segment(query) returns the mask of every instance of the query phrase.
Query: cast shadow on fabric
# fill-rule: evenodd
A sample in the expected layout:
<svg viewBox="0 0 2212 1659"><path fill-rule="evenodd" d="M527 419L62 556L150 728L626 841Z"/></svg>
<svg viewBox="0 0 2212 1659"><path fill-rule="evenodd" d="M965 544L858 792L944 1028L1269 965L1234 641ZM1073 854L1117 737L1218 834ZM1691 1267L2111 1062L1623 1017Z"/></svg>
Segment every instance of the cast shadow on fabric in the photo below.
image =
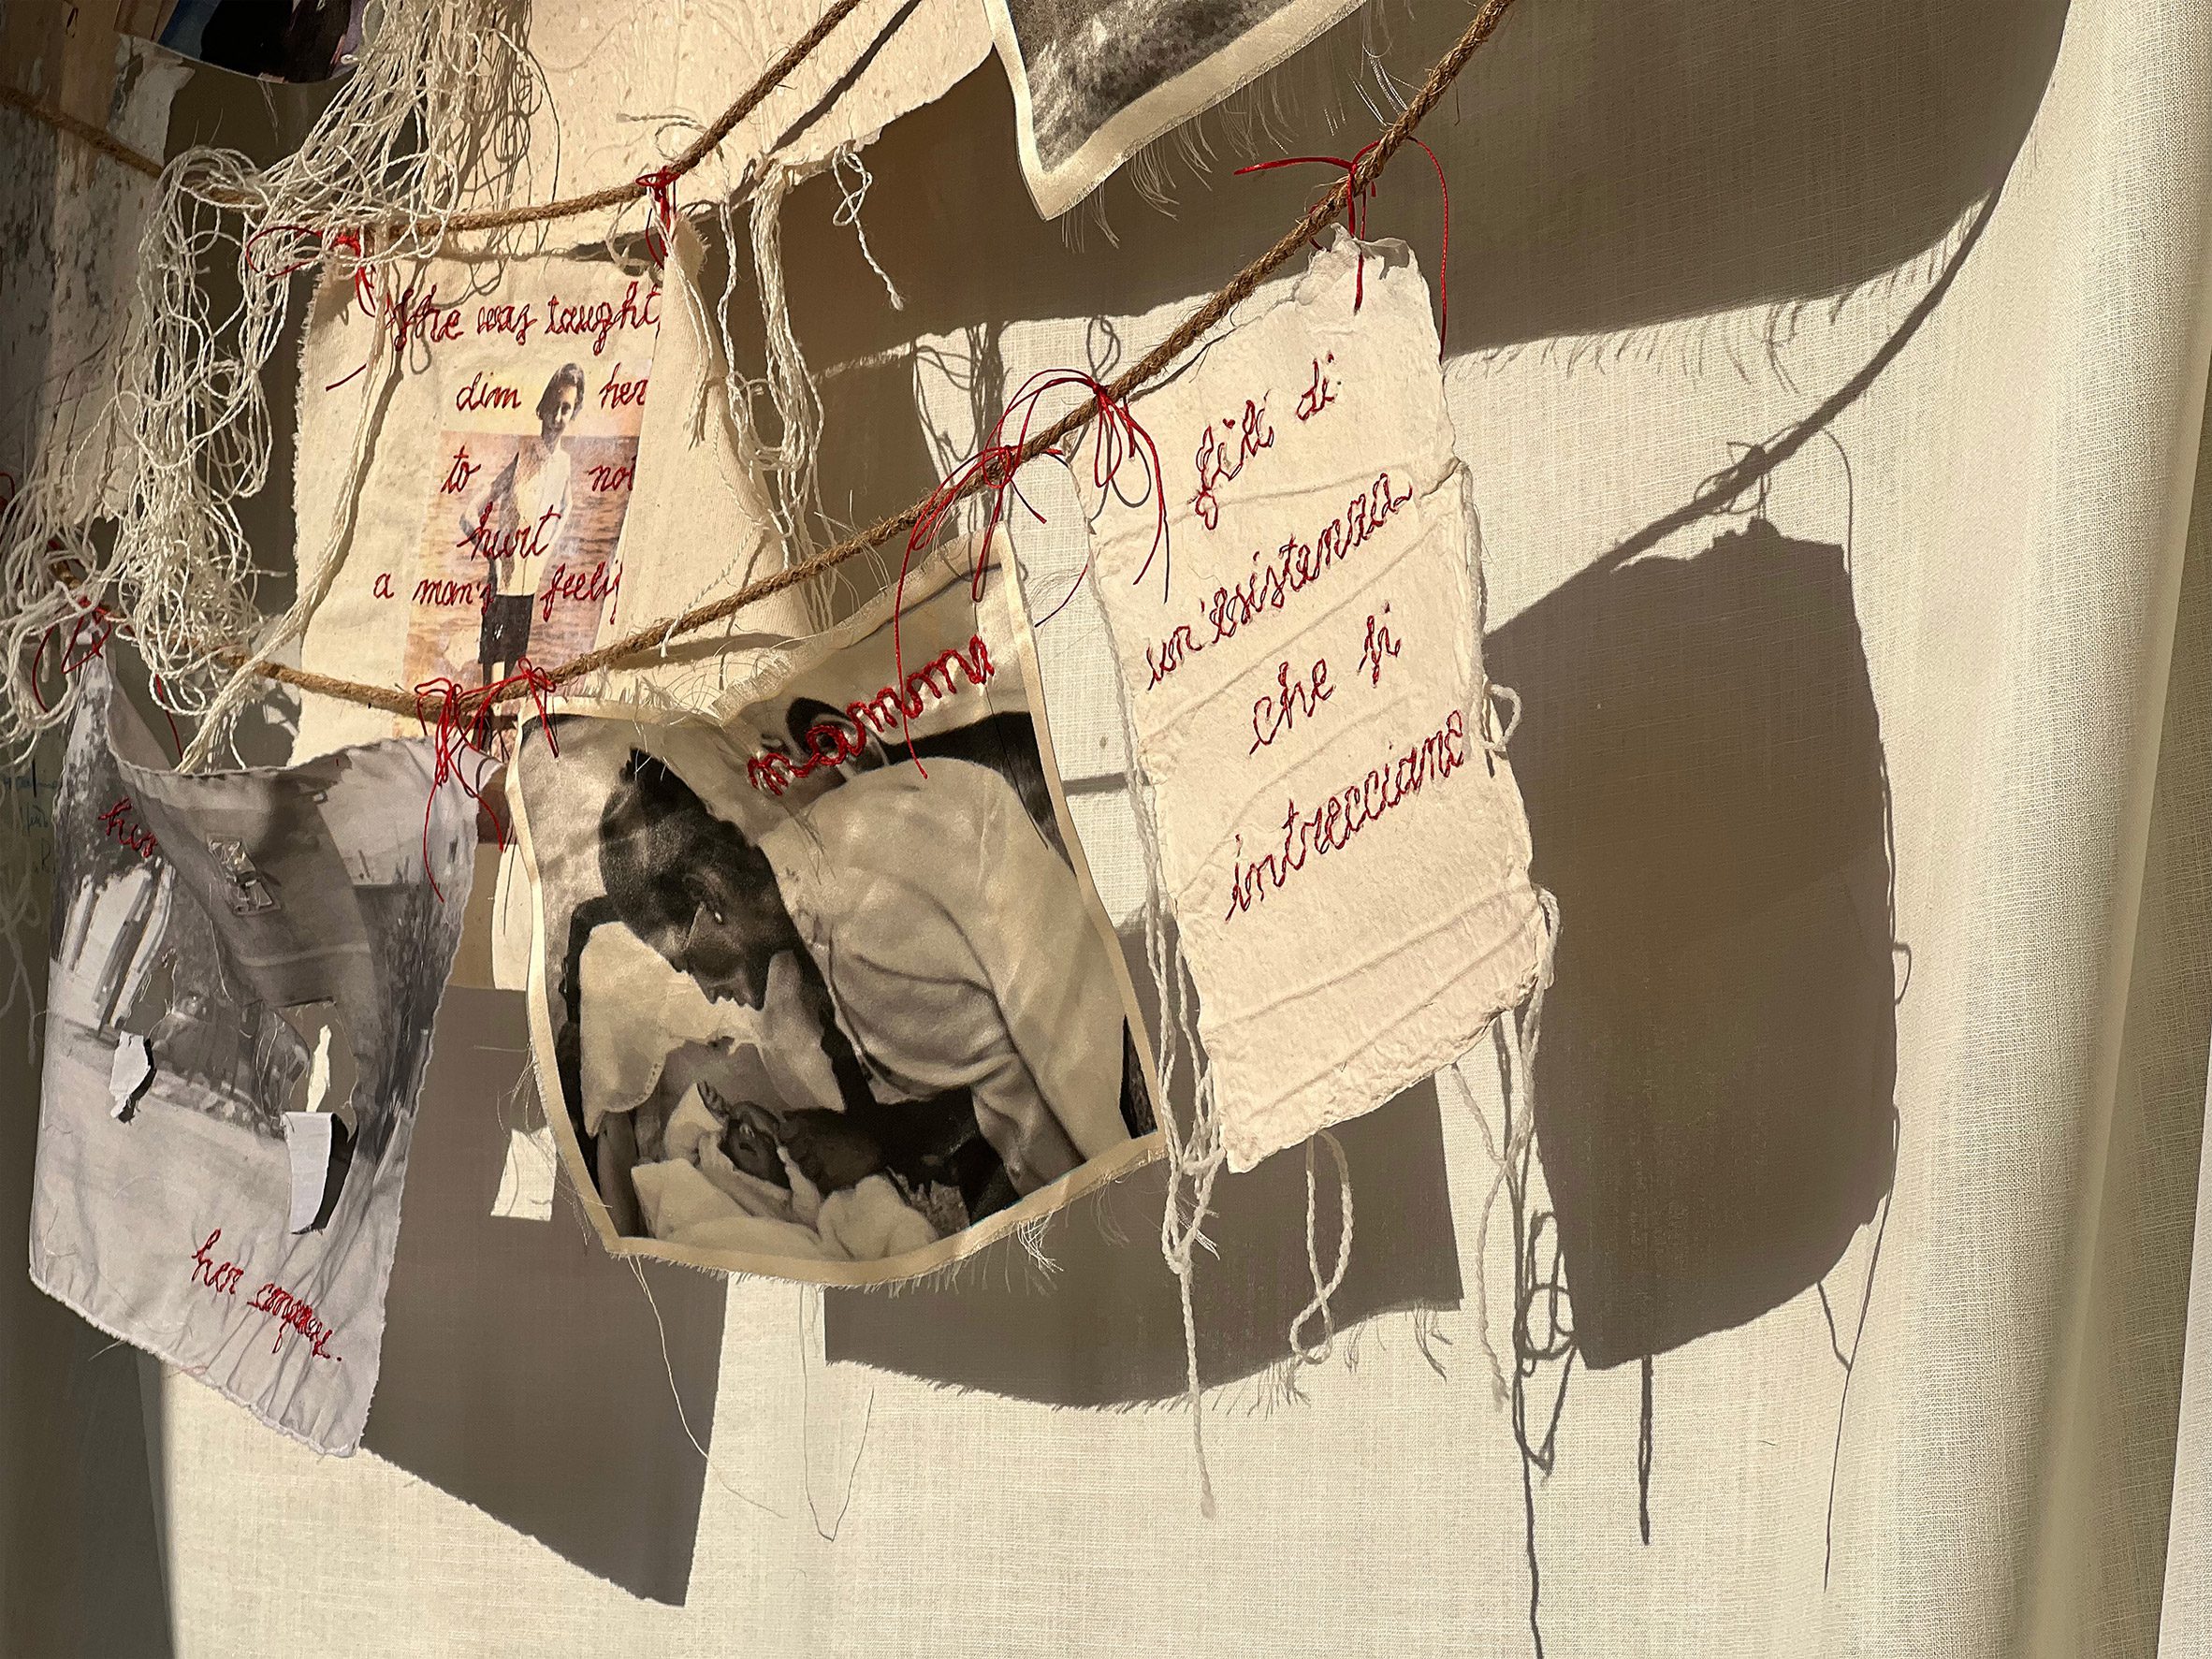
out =
<svg viewBox="0 0 2212 1659"><path fill-rule="evenodd" d="M443 1001L413 1146L405 1213L391 1279L379 1387L363 1446L637 1596L681 1606L687 1593L706 1465L686 1433L685 1417L705 1435L715 1416L725 1295L720 1277L658 1265L644 1267L651 1302L630 1266L607 1254L575 1216L565 1185L556 1191L549 1223L492 1215L512 1128L539 1121L527 1084L529 1039L520 995L450 985Z"/></svg>
<svg viewBox="0 0 2212 1659"><path fill-rule="evenodd" d="M1610 561L1572 579L1492 634L1490 668L1524 701L1512 755L1531 822L1536 877L1559 895L1564 918L1536 1088L1537 1140L1573 1298L1576 1349L1594 1368L1648 1358L1774 1309L1820 1280L1875 1211L1893 1178L1896 1056L1886 784L1881 738L1841 547L1787 539L1761 517L1694 557Z"/></svg>
<svg viewBox="0 0 2212 1659"><path fill-rule="evenodd" d="M1051 1222L1041 1245L1055 1271L1043 1274L1012 1240L982 1252L949 1283L886 1295L836 1290L825 1292L824 1356L969 1389L1066 1406L1107 1406L1179 1397L1186 1387L1186 1356L1177 1286L1159 1251L1165 1176L1157 1162L1076 1202ZM1368 1115L1336 1127L1349 1167L1357 1225L1346 1275L1331 1304L1340 1334L1386 1311L1458 1306L1461 1288L1436 1091L1425 1083ZM1209 1389L1256 1375L1288 1357L1288 1332L1314 1293L1307 1256L1305 1164L1288 1153L1218 1183L1207 1232L1219 1253L1201 1257L1193 1288L1201 1379ZM1325 1269L1333 1262L1340 1221L1334 1173L1324 1158L1317 1192L1317 1244Z"/></svg>
<svg viewBox="0 0 2212 1659"><path fill-rule="evenodd" d="M1422 131L1462 202L1451 217L1451 354L1571 335L1607 335L1754 304L1828 298L1891 273L1933 246L2008 172L2047 85L2066 17L2065 0L1871 0L1779 7L1750 0L1553 0L1516 8ZM870 152L866 228L906 299L895 312L837 212L839 184L825 174L796 189L785 207L783 255L801 344L817 365L898 355L869 373L887 400L904 407L905 349L917 334L952 333L977 322L1131 314L1211 291L1270 241L1309 201L1318 170L1234 176L1245 155L1342 154L1375 133L1376 119L1361 102L1367 44L1380 28L1388 67L1414 86L1465 25L1466 7L1390 4L1363 7L1275 72L1280 98L1264 124L1206 117L1216 157L1204 176L1171 158L1174 211L1144 203L1128 169L1102 191L1107 236L1087 208L1058 223L1038 219L1017 167L1011 95L999 65L988 60L939 99L899 119ZM1388 172L1372 211L1374 235L1406 240L1433 284L1446 210L1424 159L1415 154Z"/></svg>
<svg viewBox="0 0 2212 1659"><path fill-rule="evenodd" d="M1449 356L1570 336L1655 338L1670 325L1742 306L1828 300L1892 274L1937 246L2007 177L2047 84L2067 15L2066 0L1965 0L1934 7L1902 0L1773 7L1748 0L1552 0L1517 8L1422 132L1463 201L1451 219ZM1110 237L1081 209L1057 224L1037 218L1019 173L1006 75L988 60L941 98L897 120L869 153L868 234L898 283L905 308L894 311L839 213L838 183L824 172L795 189L783 209L783 256L793 323L808 361L825 375L822 493L839 518L865 524L925 494L942 474L911 415L916 336L968 334L971 356L1002 327L1025 319L1128 315L1209 292L1263 247L1309 200L1308 168L1234 177L1242 152L1227 145L1202 180L1180 168L1173 213L1139 200L1127 170L1102 191ZM1373 129L1358 96L1367 7L1286 64L1288 121L1256 154L1334 154ZM1373 210L1373 234L1405 240L1435 282L1446 212L1424 158L1412 154L1389 173ZM1416 82L1464 25L1463 7L1392 6L1389 67ZM749 267L728 316L747 361L760 360ZM1129 359L1092 357L1093 371L1111 375ZM989 404L1000 382L979 361ZM1218 138L1236 124L1209 117Z"/></svg>

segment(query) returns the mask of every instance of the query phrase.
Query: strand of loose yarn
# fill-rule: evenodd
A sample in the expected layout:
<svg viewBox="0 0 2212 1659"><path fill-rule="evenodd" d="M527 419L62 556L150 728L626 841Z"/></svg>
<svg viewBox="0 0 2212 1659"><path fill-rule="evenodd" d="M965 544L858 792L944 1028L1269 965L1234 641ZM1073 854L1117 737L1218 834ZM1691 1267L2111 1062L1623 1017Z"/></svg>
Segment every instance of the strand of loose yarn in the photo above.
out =
<svg viewBox="0 0 2212 1659"><path fill-rule="evenodd" d="M637 199L641 180L540 203L383 220L369 226L379 238L443 238L465 233L546 223L622 208ZM670 185L702 165L734 131L861 4L861 0L837 0L816 23L785 51L677 157L651 177ZM122 143L107 131L43 103L11 86L0 82L0 102L66 134L149 178L160 176L162 165ZM216 206L252 206L251 198L240 194L235 200L217 198Z"/></svg>
<svg viewBox="0 0 2212 1659"><path fill-rule="evenodd" d="M1347 1157L1335 1135L1324 1128L1307 1141L1304 1151L1306 1191L1305 1240L1314 1297L1289 1327L1289 1346L1295 1361L1309 1364L1322 1363L1329 1357L1336 1332L1332 1299L1341 1288L1349 1267L1353 1235L1353 1197ZM1340 1231L1333 1272L1324 1280L1320 1265L1317 1243L1317 1186L1314 1149L1316 1140L1326 1145L1336 1165L1340 1198ZM1302 1336L1308 1323L1318 1317L1323 1330L1318 1341L1310 1343Z"/></svg>
<svg viewBox="0 0 2212 1659"><path fill-rule="evenodd" d="M253 637L265 625L250 593L256 573L236 508L267 485L272 449L264 371L282 338L293 271L327 233L394 216L449 215L514 188L542 89L503 0L386 0L374 38L297 151L263 169L232 152L196 146L160 170L114 346L112 398L74 439L50 435L0 523L0 741L19 749L66 715L71 698L42 707L25 684L25 659L42 632L85 599L126 612L150 669L163 676L172 709L203 710L219 646ZM86 475L106 481L113 533L95 536L78 502ZM228 300L203 280L208 269L235 252L239 290ZM420 243L400 239L374 244L378 262L416 257ZM57 584L54 553L66 554L80 575Z"/></svg>

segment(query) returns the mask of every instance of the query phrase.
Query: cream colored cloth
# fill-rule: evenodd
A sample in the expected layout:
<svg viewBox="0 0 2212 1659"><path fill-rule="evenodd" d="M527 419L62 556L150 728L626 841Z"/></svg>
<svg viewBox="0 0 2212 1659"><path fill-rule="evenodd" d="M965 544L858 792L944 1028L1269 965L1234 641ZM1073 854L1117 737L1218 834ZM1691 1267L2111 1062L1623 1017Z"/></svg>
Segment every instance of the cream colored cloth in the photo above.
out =
<svg viewBox="0 0 2212 1659"><path fill-rule="evenodd" d="M1161 458L1168 510L1164 546L1155 507L1109 506L1095 521L1091 584L1110 630L1157 832L1164 894L1192 980L1230 1169L1241 1171L1330 1125L1374 1109L1469 1050L1492 1019L1534 990L1550 930L1528 875L1529 830L1488 703L1477 621L1481 549L1464 467L1454 459L1427 287L1402 247L1368 248L1339 235L1299 274L1267 284L1233 314L1228 333L1186 373L1142 402L1142 420Z"/></svg>
<svg viewBox="0 0 2212 1659"><path fill-rule="evenodd" d="M526 656L539 667L555 665L596 644L608 599L620 587L622 530L634 488L662 305L657 272L621 268L585 251L496 266L449 258L382 274L377 313L364 313L349 281L337 273L315 289L301 361L294 501L302 581L334 559L337 567L298 648L302 667L403 691L444 678L470 688L484 682L485 610L489 595L532 596ZM303 705L294 758L420 727L379 710L320 696ZM536 467L520 465L545 444L539 403L572 371L583 381L575 415ZM406 349L377 353L374 336L404 304ZM342 484L358 458L363 466L358 502L349 515Z"/></svg>
<svg viewBox="0 0 2212 1659"><path fill-rule="evenodd" d="M548 100L532 143L532 166L546 169L559 156L558 190L550 179L545 194L569 194L627 181L671 159L815 22L828 0L775 0L766 4L710 3L611 10L594 0L538 0L530 12L530 49L546 74ZM805 172L818 169L840 146L867 144L890 121L936 98L983 60L990 48L988 29L977 6L948 0L866 0L746 118L694 184L679 186L679 196L739 178L752 158L767 153Z"/></svg>

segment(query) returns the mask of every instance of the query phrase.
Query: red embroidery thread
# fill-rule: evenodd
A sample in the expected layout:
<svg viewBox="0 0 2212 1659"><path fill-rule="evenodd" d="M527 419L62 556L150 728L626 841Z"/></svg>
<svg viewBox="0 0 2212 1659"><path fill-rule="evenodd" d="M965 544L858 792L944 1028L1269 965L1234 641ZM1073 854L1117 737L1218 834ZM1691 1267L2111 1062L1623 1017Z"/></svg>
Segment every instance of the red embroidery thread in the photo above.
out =
<svg viewBox="0 0 2212 1659"><path fill-rule="evenodd" d="M242 1276L244 1266L227 1259L219 1265L214 1262L210 1253L222 1237L222 1230L216 1227L194 1253L190 1276L193 1283L203 1285L214 1292L235 1296L237 1284Z"/></svg>
<svg viewBox="0 0 2212 1659"><path fill-rule="evenodd" d="M1410 139L1427 154L1436 173L1442 204L1441 244L1438 281L1440 309L1439 357L1441 360L1448 325L1448 260L1449 219L1448 188L1443 168L1432 148L1416 136ZM1351 159L1322 155L1281 157L1256 163L1235 169L1238 175L1298 165L1327 165L1343 168L1348 177L1355 175L1358 166L1376 145L1374 141L1358 151ZM1351 192L1345 205L1347 228L1355 240L1363 244L1366 240L1366 208L1377 189L1377 181L1371 178L1364 188ZM1362 245L1356 269L1355 313L1359 310L1363 298L1364 249Z"/></svg>
<svg viewBox="0 0 2212 1659"><path fill-rule="evenodd" d="M99 822L108 835L143 859L151 857L157 849L158 843L153 834L142 826L133 826L124 822L132 808L132 801L125 795L113 803L100 817Z"/></svg>
<svg viewBox="0 0 2212 1659"><path fill-rule="evenodd" d="M1469 753L1463 713L1455 708L1441 728L1422 737L1419 743L1346 787L1329 795L1322 806L1302 815L1294 798L1287 798L1282 849L1246 863L1242 856L1242 835L1236 837L1230 874L1230 901L1223 921L1230 921L1264 898L1270 885L1278 890L1305 866L1307 851L1322 854L1344 848L1357 832L1415 794L1429 779L1445 779L1467 761Z"/></svg>
<svg viewBox="0 0 2212 1659"><path fill-rule="evenodd" d="M971 688L985 685L996 672L983 638L973 634L965 652L953 648L903 679L901 687L886 685L872 696L847 705L842 724L827 720L811 727L806 735L809 753L799 763L773 749L764 749L748 763L748 779L755 788L779 797L790 785L823 765L835 766L862 753L870 735L887 735L895 727L904 732L908 720L922 714L926 705L921 691L940 702L959 692L951 669L958 666Z"/></svg>
<svg viewBox="0 0 2212 1659"><path fill-rule="evenodd" d="M506 688L521 685L537 708L550 751L558 758L559 749L547 714L546 699L556 688L549 676L525 660L518 662L516 673L473 691L443 676L418 684L415 689L418 723L433 744L433 772L425 805L422 838L424 872L440 902L444 896L435 879L428 835L437 790L450 779L491 819L498 846L504 850L506 834L503 820L480 793L486 768L497 764L490 748L496 714L493 701ZM472 777L464 763L467 751L479 757Z"/></svg>
<svg viewBox="0 0 2212 1659"><path fill-rule="evenodd" d="M327 1353L327 1346L333 1332L318 1315L313 1305L273 1281L263 1282L248 1305L251 1310L269 1316L279 1326L269 1352L279 1351L286 1329L297 1332L308 1341L313 1357L342 1362L342 1357Z"/></svg>
<svg viewBox="0 0 2212 1659"><path fill-rule="evenodd" d="M1088 389L1095 406L1094 483L1102 492L1111 488L1126 505L1155 504L1157 526L1152 546L1133 582L1142 582L1169 539L1164 474L1157 445L1122 400L1090 374L1073 370L1034 373L1011 399L976 456L953 472L925 501L908 539L895 589L892 621L895 675L906 683L900 624L904 588L914 555L928 546L954 506L979 480L991 496L984 533L979 545L971 580L971 599L981 601L991 541L1003 516L1005 495L1010 488L1041 524L1044 517L1022 497L1014 478L1035 418L1038 400L1060 386L1079 386ZM1145 493L1133 498L1120 493L1116 484L1122 466L1138 458L1141 451L1146 470ZM1089 567L1087 560L1065 597L1034 625L1048 623L1070 599ZM902 720L910 757L924 778L928 776ZM1006 429L1018 410L1021 414L1018 434L1011 444L1005 441ZM1163 598L1171 570L1163 563Z"/></svg>
<svg viewBox="0 0 2212 1659"><path fill-rule="evenodd" d="M1360 494L1308 544L1291 535L1271 557L1257 549L1251 555L1254 571L1233 586L1221 585L1199 602L1199 615L1211 628L1211 636L1202 642L1193 636L1188 625L1178 625L1163 642L1156 659L1152 647L1146 649L1152 689L1207 645L1233 639L1239 629L1263 613L1282 609L1291 596L1308 587L1358 548L1412 500L1412 490L1395 491L1387 471Z"/></svg>
<svg viewBox="0 0 2212 1659"><path fill-rule="evenodd" d="M1237 436L1234 449L1222 440L1210 423L1205 429L1194 453L1194 463L1199 486L1190 502L1195 513L1209 531L1217 528L1221 508L1215 487L1238 477L1248 461L1275 442L1273 425L1265 425L1265 402L1246 400L1242 417L1224 416L1218 425Z"/></svg>
<svg viewBox="0 0 2212 1659"><path fill-rule="evenodd" d="M664 167L639 176L633 182L651 201L654 217L648 221L647 232L648 249L656 265L665 266L676 225L674 188L681 174L675 167Z"/></svg>

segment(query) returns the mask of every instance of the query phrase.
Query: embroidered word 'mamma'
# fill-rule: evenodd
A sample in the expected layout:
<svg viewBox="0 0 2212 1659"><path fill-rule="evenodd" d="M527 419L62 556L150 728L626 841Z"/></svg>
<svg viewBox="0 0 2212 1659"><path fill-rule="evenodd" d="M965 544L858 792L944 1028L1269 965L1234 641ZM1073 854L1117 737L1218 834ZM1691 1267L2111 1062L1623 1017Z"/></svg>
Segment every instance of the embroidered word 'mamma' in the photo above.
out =
<svg viewBox="0 0 2212 1659"><path fill-rule="evenodd" d="M748 779L754 788L777 795L821 766L834 766L862 754L870 736L888 735L900 730L904 721L919 717L931 701L945 701L962 690L953 672L957 667L970 688L985 685L996 672L985 643L980 635L972 635L965 651L950 648L934 660L907 676L903 688L887 684L872 696L847 705L841 720L825 720L811 727L805 735L808 754L797 760L773 749L764 749L748 762Z"/></svg>

